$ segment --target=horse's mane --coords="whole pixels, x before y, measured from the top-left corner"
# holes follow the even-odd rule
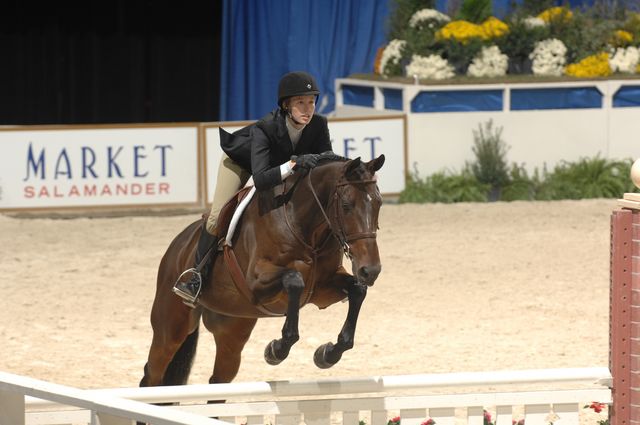
[[[325,163],[338,161],[343,162],[344,162],[350,159],[347,158],[339,155],[331,151],[327,151],[320,154],[319,155],[318,159],[319,165]]]

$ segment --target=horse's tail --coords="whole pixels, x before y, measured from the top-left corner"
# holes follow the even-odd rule
[[[195,356],[199,333],[199,327],[198,327],[190,334],[189,334],[176,353],[166,369],[162,385],[168,386],[173,385],[182,385],[186,384],[188,379]]]

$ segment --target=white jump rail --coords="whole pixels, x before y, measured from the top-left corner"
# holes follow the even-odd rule
[[[88,420],[83,422],[99,425],[129,425],[134,421],[150,422],[156,425],[230,425],[225,422],[178,410],[151,405],[137,401],[120,398],[110,395],[97,393],[4,372],[0,372],[0,425],[23,425],[32,421],[26,421],[26,396],[35,397],[68,406],[72,406],[84,409]],[[71,415],[77,417],[76,412]]]
[[[189,413],[217,417],[229,422],[252,424],[298,424],[302,421],[308,425],[333,424],[358,424],[364,415],[368,425],[385,425],[392,414],[401,415],[403,425],[419,424],[428,417],[435,419],[438,425],[453,425],[462,413],[469,425],[482,425],[483,409],[491,407],[498,425],[510,425],[515,411],[523,413],[527,425],[548,425],[547,418],[552,411],[556,416],[555,425],[578,424],[579,412],[583,404],[595,401],[611,404],[611,376],[608,368],[579,368],[384,376],[358,378],[237,383],[143,388],[128,388],[85,391],[94,398],[111,397],[124,398],[152,403],[191,403],[172,407]],[[82,410],[62,411],[51,403],[35,399],[27,399],[29,425],[47,425],[67,423],[72,419],[78,423],[86,423],[87,415]],[[434,394],[445,388],[481,388],[493,391],[480,393]],[[527,391],[495,392],[496,387],[527,385]],[[570,383],[576,384],[570,389],[547,389]],[[207,404],[206,400],[228,400],[223,404]],[[397,395],[408,391],[412,395]]]

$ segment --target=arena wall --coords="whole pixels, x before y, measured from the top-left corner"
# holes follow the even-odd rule
[[[444,170],[459,171],[473,158],[474,133],[491,121],[495,130],[502,130],[502,138],[509,147],[507,161],[523,166],[530,173],[552,168],[563,161],[575,161],[585,157],[601,157],[615,159],[640,158],[640,146],[635,137],[640,131],[640,80],[635,79],[556,82],[482,84],[402,84],[384,79],[374,80],[348,78],[336,80],[336,116],[345,117],[403,112],[407,115],[408,164],[423,177]]]

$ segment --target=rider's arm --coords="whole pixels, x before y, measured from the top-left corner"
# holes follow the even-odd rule
[[[292,169],[295,164],[291,161],[287,161],[279,166],[273,167],[270,166],[270,143],[267,137],[258,126],[253,129],[251,152],[251,163],[255,185],[258,190],[268,189],[281,183],[283,179],[292,174]]]

